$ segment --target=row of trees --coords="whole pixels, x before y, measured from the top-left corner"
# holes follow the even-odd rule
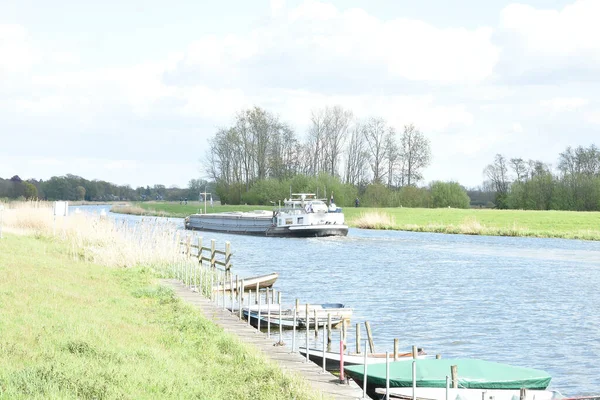
[[[46,181],[33,179],[25,181],[16,175],[9,179],[0,179],[0,198],[21,199],[35,199],[81,201],[108,201],[129,200],[133,201],[158,200],[176,201],[186,198],[191,200],[199,198],[199,193],[207,188],[210,190],[210,186],[207,181],[199,179],[191,179],[188,188],[181,189],[176,187],[167,188],[163,185],[158,184],[153,186],[140,187],[133,189],[128,185],[116,185],[105,181],[95,180],[89,180],[71,174],[64,176],[55,176]]]
[[[600,211],[600,151],[594,144],[586,148],[581,146],[576,148],[568,147],[559,155],[556,172],[552,172],[552,166],[537,160],[525,160],[521,158],[508,158],[498,153],[493,162],[483,170],[488,179],[489,189],[495,193],[495,205],[499,208],[532,209],[547,210],[551,209],[589,211]]]
[[[444,207],[467,208],[469,204],[469,197],[465,191],[458,183],[434,182],[428,187],[405,186],[396,191],[382,184],[369,184],[361,191],[356,187],[326,173],[321,173],[315,178],[298,174],[289,179],[281,180],[269,178],[255,181],[248,191],[242,191],[242,197],[232,199],[226,195],[219,200],[225,203],[241,203],[263,205],[289,197],[291,188],[301,192],[314,192],[325,198],[334,195],[335,202],[341,206],[353,206],[355,198],[360,197],[360,203],[364,206],[391,207]],[[168,188],[162,185],[139,187],[134,190],[128,186],[120,186],[104,181],[90,181],[75,175],[69,174],[65,176],[53,177],[47,181],[37,180],[23,181],[18,175],[6,180],[0,177],[0,198],[19,199],[35,199],[81,201],[112,201],[125,200],[134,201],[155,200],[178,201],[182,199],[197,200],[203,191],[215,192],[214,184],[200,179],[192,179],[189,183],[188,188],[182,189],[174,187]]]
[[[374,207],[441,207],[468,208],[470,204],[470,199],[464,188],[455,182],[434,182],[427,187],[406,186],[396,189],[380,183],[372,183],[361,188],[341,181],[338,177],[334,177],[324,172],[315,177],[299,174],[291,178],[282,180],[270,178],[254,181],[248,191],[224,191],[220,198],[221,203],[240,204],[268,205],[291,196],[291,192],[314,193],[320,197],[328,199],[333,195],[335,203],[339,206],[350,207],[354,205],[354,200],[359,197],[361,206]],[[236,196],[241,192],[241,197]]]
[[[351,111],[336,105],[312,111],[310,125],[304,140],[300,139],[291,127],[276,116],[261,108],[256,107],[238,112],[232,126],[219,129],[211,140],[207,153],[205,167],[211,179],[216,182],[220,196],[239,200],[257,182],[269,179],[284,181],[299,175],[315,178],[323,174],[338,178],[340,182],[364,189],[369,184],[380,184],[392,188],[414,185],[422,180],[422,171],[430,162],[431,156],[429,140],[413,125],[406,125],[400,134],[382,118],[372,117],[365,120],[356,120]]]

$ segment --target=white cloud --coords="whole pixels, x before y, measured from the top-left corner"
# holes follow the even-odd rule
[[[271,12],[271,16],[274,17],[278,17],[281,13],[285,7],[285,0],[271,0],[270,2]]]
[[[600,68],[600,41],[596,38],[600,37],[600,25],[597,20],[600,13],[600,2],[596,0],[578,0],[560,10],[546,9],[539,9],[523,4],[511,4],[501,11],[498,37],[504,46],[502,65],[508,70],[519,73],[530,71],[537,79],[560,80],[594,79],[593,70]],[[570,70],[572,73],[555,74],[556,70]]]
[[[502,11],[500,20],[501,28],[519,35],[522,40],[522,44],[529,50],[544,55],[554,55],[562,57],[568,57],[579,54],[585,54],[595,56],[596,60],[600,60],[597,53],[600,48],[599,36],[600,38],[600,26],[597,21],[600,14],[600,3],[596,0],[578,0],[571,4],[566,6],[561,10],[539,10],[525,4],[511,4]]]
[[[513,122],[512,128],[513,132],[517,133],[521,133],[523,132],[523,128],[521,124],[517,122],[515,122],[514,124]]]
[[[29,44],[27,32],[25,28],[16,24],[0,24],[0,72],[14,72],[30,68],[40,57]]]
[[[179,90],[178,94],[187,102],[181,111],[184,116],[201,117],[212,119],[216,119],[233,118],[234,114],[242,109],[253,106],[253,101],[249,98],[239,89],[213,89],[202,86],[196,86]]]
[[[422,21],[406,19],[380,20],[359,9],[339,10],[334,5],[313,1],[306,1],[270,23],[243,36],[206,36],[190,46],[187,53],[185,65],[202,66],[201,72],[218,69],[234,77],[250,66],[256,67],[252,72],[262,72],[268,78],[272,71],[285,76],[284,82],[277,82],[289,89],[299,89],[295,82],[296,74],[312,74],[334,81],[343,78],[343,72],[347,70],[363,72],[353,76],[354,81],[381,79],[373,75],[374,71],[393,79],[404,79],[415,81],[447,84],[452,83],[479,82],[490,76],[499,56],[499,49],[491,43],[492,29],[484,27],[471,30],[461,28],[438,28]]]
[[[596,125],[600,125],[600,110],[595,110],[597,111],[590,112],[586,114],[586,120],[590,123]]]
[[[16,112],[32,115],[52,115],[64,109],[64,105],[71,99],[62,96],[52,95],[41,97],[19,98],[14,103]]]
[[[576,110],[585,106],[588,104],[588,100],[586,99],[575,97],[556,97],[550,99],[541,101],[541,106],[554,112],[567,112]]]

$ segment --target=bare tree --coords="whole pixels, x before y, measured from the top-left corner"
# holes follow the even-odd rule
[[[360,185],[366,178],[366,173],[368,161],[368,153],[366,150],[366,143],[364,133],[364,128],[360,123],[356,123],[351,131],[347,151],[345,174],[345,182],[354,185]]]
[[[510,160],[510,164],[512,168],[515,173],[517,182],[522,182],[527,179],[528,175],[528,167],[524,160],[521,158],[511,158]]]
[[[490,181],[496,193],[496,206],[499,208],[507,208],[507,196],[510,183],[509,181],[507,163],[505,157],[500,154],[496,154],[494,161],[495,162],[485,167],[484,173]]]
[[[298,170],[299,159],[298,148],[299,148],[298,141],[292,129],[288,126],[284,124],[280,124],[278,129],[274,132],[271,142],[269,157],[270,161],[270,165],[269,169],[272,177],[279,179],[284,179],[293,176]]]
[[[429,140],[412,124],[404,126],[404,131],[401,138],[401,149],[403,161],[403,173],[406,178],[401,180],[408,185],[414,184],[422,179],[422,170],[429,165],[431,158],[431,153]]]
[[[387,127],[385,121],[381,118],[372,117],[365,123],[363,131],[367,146],[371,170],[373,174],[373,183],[382,183],[387,173],[385,168],[386,146],[389,142],[388,138],[391,133],[390,128]]]
[[[577,174],[582,174],[590,176],[600,174],[600,151],[593,143],[589,148],[585,148],[579,145],[576,149],[573,149],[569,146],[564,152],[559,154],[559,162],[558,167],[563,175],[569,175],[573,176]]]
[[[327,170],[330,175],[334,176],[338,175],[338,165],[343,151],[343,147],[347,137],[349,126],[352,120],[352,112],[348,110],[344,110],[341,106],[333,106],[335,107],[325,109],[325,135],[324,139],[325,147],[325,158],[327,165]]]
[[[311,113],[311,124],[308,133],[306,153],[308,160],[308,173],[315,176],[324,169],[326,163],[324,152],[326,147],[325,142],[326,131],[328,122],[326,112],[323,110],[313,110]]]
[[[392,127],[390,130],[390,134],[387,138],[387,142],[385,146],[387,166],[388,187],[392,187],[400,161],[402,160],[402,154],[396,138],[395,131]]]

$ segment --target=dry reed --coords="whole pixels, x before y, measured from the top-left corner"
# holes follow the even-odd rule
[[[366,213],[361,213],[358,218],[354,219],[353,224],[359,228],[368,229],[394,229],[394,225],[395,225],[393,217],[392,217],[385,213],[377,212],[370,212]]]
[[[52,211],[52,203],[46,202],[8,203],[4,212],[4,230],[8,233],[51,237],[68,242],[73,256],[90,262],[113,267],[128,267],[143,266],[165,271],[180,257],[177,231],[173,224],[160,222],[156,219],[136,222],[128,221],[116,221],[110,218],[88,213],[78,213],[65,217],[54,217]]]
[[[133,215],[144,216],[154,216],[167,217],[168,213],[164,211],[160,210],[150,209],[145,209],[141,207],[137,206],[127,205],[119,205],[117,206],[113,206],[111,210],[112,212],[117,213]]]

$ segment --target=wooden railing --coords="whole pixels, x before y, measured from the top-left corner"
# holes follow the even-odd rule
[[[182,252],[189,258],[193,257],[197,258],[200,264],[207,264],[214,268],[221,266],[226,272],[230,272],[232,266],[231,259],[232,255],[230,247],[230,242],[225,242],[225,250],[216,250],[216,241],[212,238],[210,247],[203,246],[203,238],[198,236],[196,243],[192,243],[192,237],[188,236],[186,240],[180,242],[180,247],[182,247]]]

